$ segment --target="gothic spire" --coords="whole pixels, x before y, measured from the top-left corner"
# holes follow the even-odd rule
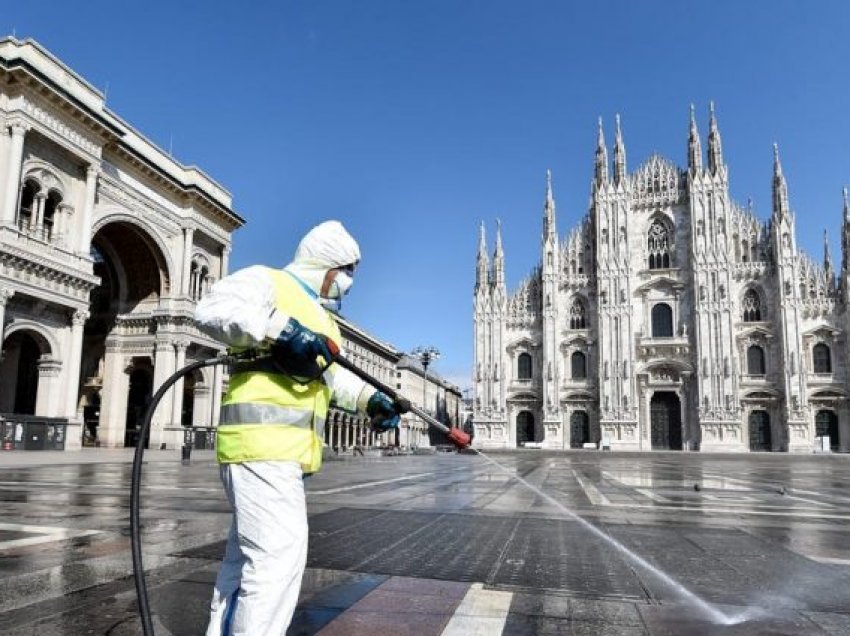
[[[688,143],[688,165],[692,174],[696,174],[702,171],[702,152],[700,139],[695,118],[694,105],[690,104],[690,123]]]
[[[850,201],[848,198],[848,189],[845,185],[843,188],[843,204],[844,218],[845,222],[850,223]]]
[[[595,157],[595,182],[597,186],[607,183],[609,177],[608,158],[607,150],[604,137],[602,118],[599,116],[598,123],[597,145]]]
[[[479,244],[478,248],[476,274],[476,283],[475,287],[476,291],[487,287],[489,282],[489,258],[487,252],[484,221],[482,221],[480,227]]]
[[[709,169],[712,174],[716,174],[723,164],[721,139],[714,110],[713,100],[710,104],[710,114],[708,144],[708,159]]]
[[[546,197],[544,207],[544,213],[543,230],[544,240],[551,235],[556,234],[555,204],[552,187],[552,181],[551,170],[547,169],[546,178]]]
[[[842,236],[842,270],[846,272],[850,272],[850,199],[848,199],[848,189],[845,185],[843,189],[843,211]]]
[[[833,265],[829,247],[828,234],[826,230],[824,230],[824,268],[828,275],[831,275],[833,270]]]
[[[504,254],[502,245],[501,220],[497,218],[497,224],[496,241],[493,260],[493,274],[492,281],[494,286],[499,287],[504,287]]]
[[[775,216],[782,218],[786,217],[790,213],[788,199],[787,184],[784,177],[779,156],[778,144],[774,143],[774,160],[773,183],[773,211]]]
[[[615,116],[616,126],[616,134],[614,152],[614,180],[617,185],[624,183],[626,175],[626,154],[621,131],[619,114]]]

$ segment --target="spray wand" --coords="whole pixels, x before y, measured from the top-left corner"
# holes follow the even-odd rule
[[[471,436],[457,427],[450,427],[441,422],[420,408],[414,405],[407,399],[402,397],[392,388],[358,367],[339,353],[338,348],[335,352],[333,346],[331,352],[334,356],[334,362],[340,366],[345,368],[390,397],[396,405],[396,410],[400,415],[407,412],[415,414],[430,426],[446,434],[449,440],[459,448],[467,448],[471,442]]]

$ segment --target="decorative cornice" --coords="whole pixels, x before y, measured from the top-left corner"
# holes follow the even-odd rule
[[[85,152],[90,155],[98,156],[100,151],[100,146],[69,126],[53,115],[29,100],[24,100],[22,110],[35,121]]]

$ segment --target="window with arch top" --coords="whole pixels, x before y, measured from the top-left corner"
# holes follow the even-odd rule
[[[652,337],[673,337],[673,318],[671,306],[666,303],[658,303],[652,309],[651,315],[652,327]]]
[[[657,219],[652,224],[649,229],[647,242],[648,250],[648,265],[649,269],[665,269],[671,267],[671,246],[670,233],[666,225]]]
[[[754,375],[761,376],[765,375],[766,370],[764,349],[758,345],[751,345],[747,350],[747,373],[750,375]]]
[[[742,305],[744,322],[758,322],[762,320],[761,305],[760,299],[758,294],[755,290],[751,289],[745,293]]]
[[[587,361],[586,356],[583,352],[577,351],[571,355],[571,377],[574,379],[585,379],[587,376]]]
[[[831,352],[829,346],[823,343],[818,343],[812,348],[813,364],[814,373],[827,374],[832,373],[831,364]]]
[[[575,329],[577,330],[586,328],[586,314],[584,305],[580,299],[575,299],[570,309],[570,329]]]
[[[522,353],[518,355],[517,363],[518,379],[525,380],[532,378],[532,359],[530,354],[526,353]]]

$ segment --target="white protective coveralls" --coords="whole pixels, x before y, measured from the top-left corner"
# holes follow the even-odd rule
[[[247,636],[284,635],[294,613],[306,562],[308,530],[301,465],[295,461],[252,461],[244,463],[220,464],[221,478],[234,514],[221,567],[215,585],[207,636]],[[199,328],[233,348],[250,348],[273,342],[289,318],[276,309],[275,291],[266,268],[248,267],[218,281],[197,305],[195,316]],[[358,245],[338,222],[328,221],[314,228],[301,240],[292,263],[285,268],[318,295],[327,270],[356,263],[361,259]],[[335,365],[322,376],[333,392],[333,403],[343,409],[363,412],[369,399],[375,390],[347,370]]]

